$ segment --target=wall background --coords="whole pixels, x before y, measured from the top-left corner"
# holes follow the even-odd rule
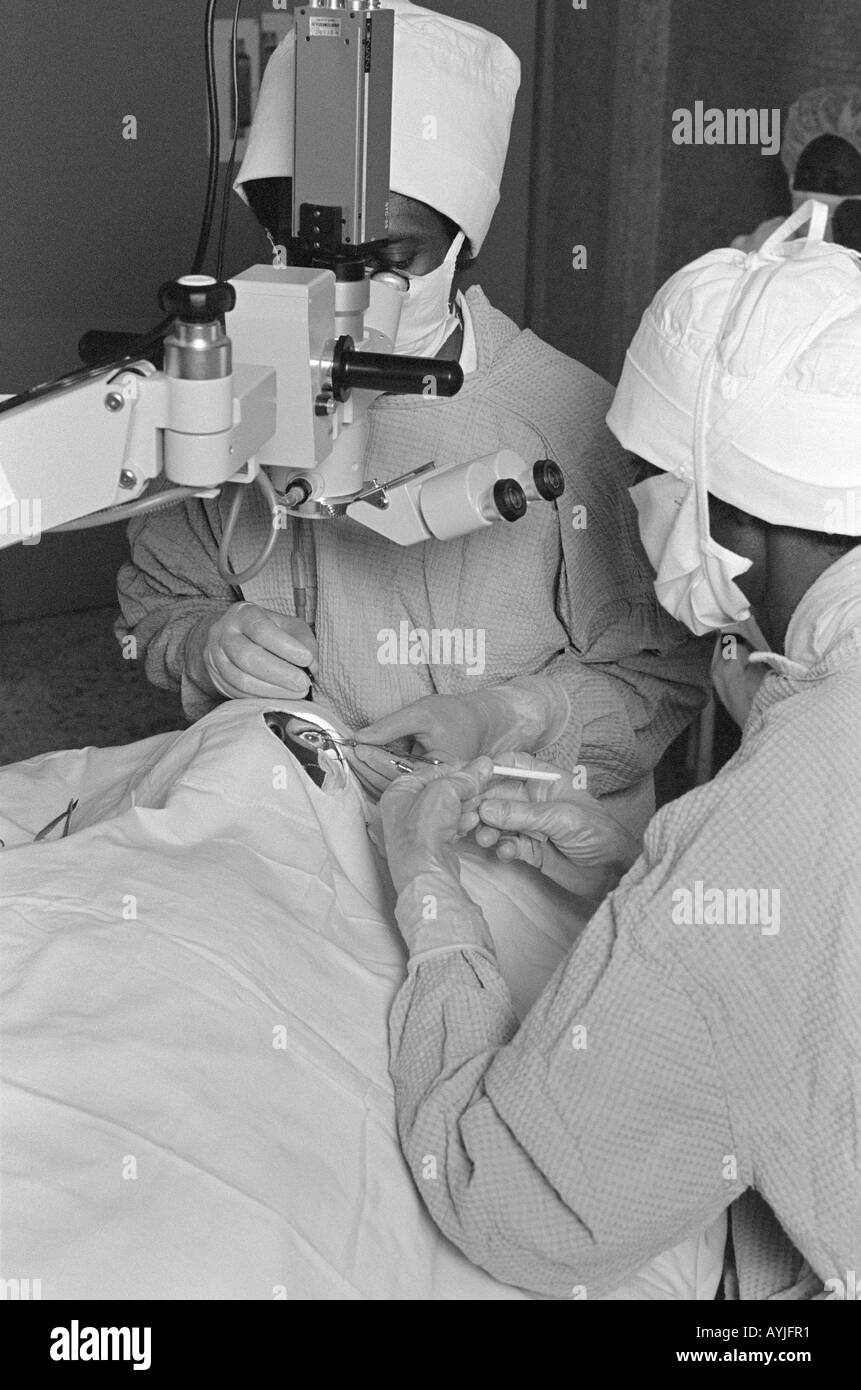
[[[188,270],[196,247],[206,183],[207,151],[202,29],[203,0],[144,0],[116,5],[115,0],[45,0],[27,6],[3,0],[0,87],[4,95],[4,121],[0,141],[0,184],[5,192],[0,228],[0,392],[12,393],[78,365],[77,341],[88,328],[142,331],[161,318],[156,297],[161,282]],[[45,537],[38,546],[0,550],[0,619],[20,618],[114,602],[114,575],[125,554],[124,528],[116,526],[69,536]],[[231,254],[247,265],[261,257],[256,222],[240,204],[232,227]],[[137,116],[138,139],[122,139],[123,116]]]
[[[672,143],[672,111],[701,101],[717,108],[781,108],[782,116],[805,89],[835,81],[861,81],[861,4],[854,0],[612,0],[578,11],[566,0],[553,0],[540,6],[537,63],[541,75],[535,124],[530,245],[534,254],[529,282],[528,312],[535,331],[615,381],[627,345],[654,290],[680,265],[791,207],[781,159],[744,146],[680,146]],[[570,248],[584,242],[589,255],[589,272],[572,272]]]
[[[524,77],[501,206],[476,275],[499,308],[608,377],[616,378],[627,341],[655,288],[675,267],[790,206],[781,161],[745,147],[678,147],[671,141],[672,109],[699,101],[720,107],[786,107],[802,89],[831,80],[861,80],[861,3],[857,0],[650,0],[587,0],[585,11],[566,0],[436,0],[436,9],[497,30],[522,57]],[[159,317],[155,295],[161,282],[188,269],[196,243],[206,179],[206,141],[202,39],[203,0],[74,0],[46,0],[26,6],[3,0],[0,88],[5,95],[0,159],[5,215],[0,224],[0,392],[13,392],[77,364],[76,340],[90,327],[143,330]],[[114,575],[126,551],[122,528],[113,527],[0,551],[0,621],[114,604]],[[269,258],[267,242],[244,205],[233,199],[226,273]],[[122,118],[130,112],[138,118],[138,140],[122,140]],[[588,271],[572,270],[573,245],[587,247]],[[247,16],[272,9],[271,0],[244,0]],[[233,7],[224,0],[218,14],[228,19]]]

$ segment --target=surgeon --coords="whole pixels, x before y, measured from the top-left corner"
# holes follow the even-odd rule
[[[771,647],[760,659],[767,670],[736,756],[715,779],[657,812],[639,857],[608,811],[562,782],[514,798],[485,759],[398,780],[382,800],[385,835],[410,968],[391,1015],[391,1061],[401,1142],[422,1198],[443,1232],[473,1260],[504,1281],[557,1298],[598,1298],[665,1247],[729,1209],[733,1252],[723,1277],[726,1298],[846,1297],[847,1272],[861,1267],[861,1148],[859,1144],[861,1029],[861,725],[861,276],[857,255],[823,240],[828,208],[811,202],[752,256],[723,248],[673,275],[648,309],[631,346],[608,422],[620,441],[654,467],[633,494],[662,605],[694,630],[717,629],[754,614]],[[597,895],[625,871],[523,1023],[518,1026],[486,921],[458,884],[458,833],[475,816],[504,835],[496,853],[528,860],[575,892]]]
[[[385,395],[372,406],[365,475],[388,480],[429,459],[452,465],[507,447],[531,461],[551,455],[564,470],[567,488],[559,507],[537,506],[515,527],[503,522],[463,539],[402,548],[345,518],[331,523],[294,520],[278,540],[271,563],[253,581],[234,587],[220,579],[216,562],[227,503],[196,500],[130,524],[132,558],[119,575],[120,636],[133,636],[153,683],[180,692],[187,716],[196,720],[225,698],[307,696],[335,713],[346,727],[379,744],[400,738],[434,757],[466,759],[515,744],[587,772],[593,792],[618,795],[644,823],[652,809],[651,772],[669,742],[687,725],[704,699],[709,655],[658,607],[626,488],[628,464],[604,424],[612,391],[606,383],[495,311],[479,288],[455,292],[455,273],[480,253],[497,203],[520,75],[519,61],[503,41],[481,29],[396,0],[391,237],[379,261],[409,278],[409,293],[396,351],[459,359],[466,383],[452,401]],[[277,243],[288,229],[293,91],[291,34],[269,61],[239,182]],[[230,561],[237,572],[252,561],[268,533],[269,517],[252,496],[241,514]],[[460,633],[468,661],[433,664],[415,633]],[[306,613],[293,600],[298,561]]]
[[[781,158],[789,180],[794,211],[810,197],[816,197],[829,208],[826,238],[861,252],[861,87],[853,84],[839,84],[806,91],[790,108],[781,145]],[[736,238],[732,245],[747,252],[757,250],[784,219],[776,218],[762,223],[753,234]]]

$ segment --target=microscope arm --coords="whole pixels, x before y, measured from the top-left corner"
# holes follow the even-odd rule
[[[427,459],[399,478],[382,482],[364,477],[369,407],[389,380],[396,390],[421,389],[425,383],[443,395],[455,394],[463,377],[457,364],[375,355],[377,346],[390,347],[399,306],[392,286],[372,282],[368,316],[358,348],[349,336],[333,337],[338,328],[334,276],[314,269],[257,267],[222,287],[206,277],[189,277],[162,288],[162,305],[178,314],[166,343],[164,371],[143,360],[0,412],[0,545],[32,541],[36,532],[116,521],[150,507],[148,498],[128,507],[162,471],[175,487],[176,500],[191,494],[214,496],[225,483],[252,483],[264,469],[273,485],[265,487],[277,529],[287,515],[329,524],[344,515],[404,547],[430,539],[448,540],[524,515],[530,502],[555,500],[565,488],[559,468],[546,460],[530,466],[510,449],[444,468]],[[159,489],[151,506],[164,506],[171,493]],[[226,311],[227,333],[219,316]]]
[[[270,368],[239,365],[231,376],[205,385],[213,389],[193,394],[184,388],[202,385],[172,380],[145,361],[35,400],[0,415],[0,547],[20,541],[33,543],[41,532],[132,502],[165,470],[174,483],[196,490],[215,489],[238,473],[275,430],[275,374]]]

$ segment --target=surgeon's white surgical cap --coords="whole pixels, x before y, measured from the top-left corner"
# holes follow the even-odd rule
[[[784,222],[756,253],[719,248],[680,270],[663,286],[644,315],[630,348],[607,422],[625,448],[664,469],[690,479],[694,471],[712,494],[770,523],[821,531],[861,534],[861,491],[861,273],[858,254],[822,240],[828,208],[811,200]],[[810,221],[810,234],[796,239],[793,233]]]
[[[861,87],[849,83],[813,89],[803,94],[790,108],[782,139],[781,158],[792,185],[800,156],[811,142],[825,135],[833,135],[843,139],[861,154]]]
[[[498,200],[520,77],[520,61],[504,41],[482,29],[401,0],[386,0],[384,8],[395,9],[391,189],[427,204],[454,221],[465,232],[476,255],[487,234]],[[267,66],[245,156],[235,187],[242,194],[241,184],[251,180],[292,175],[294,109],[294,36],[291,32],[276,49]]]

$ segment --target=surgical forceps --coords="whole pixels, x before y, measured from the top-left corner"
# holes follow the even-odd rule
[[[71,799],[66,809],[40,830],[34,837],[34,843],[44,839],[54,829],[63,822],[62,838],[69,837],[71,818],[72,814],[79,804],[77,799]]]
[[[364,748],[375,749],[388,755],[393,765],[400,771],[406,773],[414,771],[413,764],[417,762],[433,766],[440,766],[443,760],[412,753],[402,755],[388,745],[381,745],[363,742],[354,738],[344,739],[321,728],[306,730],[297,736],[312,746],[329,751],[340,748],[353,749]]]

